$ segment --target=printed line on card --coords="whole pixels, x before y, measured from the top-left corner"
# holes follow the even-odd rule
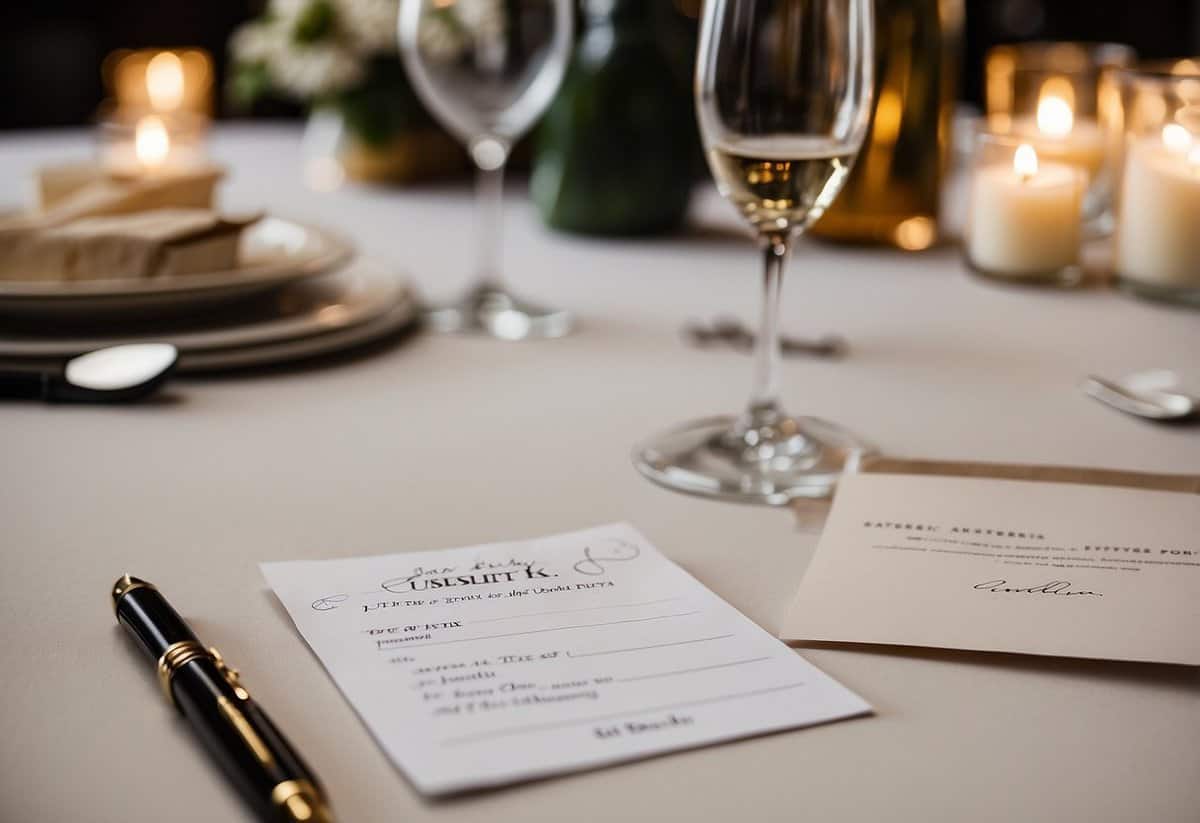
[[[649,617],[612,621],[597,623],[555,627],[469,638],[459,638],[441,641],[408,645],[402,645],[394,648],[409,649],[476,641],[528,635],[547,632],[596,627],[642,622],[688,616],[700,613],[698,609],[687,612]],[[385,644],[401,643],[403,638],[376,640],[378,650],[389,650],[394,647]]]
[[[715,636],[642,646],[600,651],[579,653],[567,652],[567,657],[576,658],[614,654],[685,645],[729,638],[735,636],[730,633]]]
[[[585,717],[562,721],[501,729],[477,734],[445,739],[441,741],[441,745],[458,745],[488,739],[547,730],[668,710],[716,703],[758,696],[801,687],[806,684],[802,681],[781,686],[714,697],[705,699],[661,705],[630,711]]]
[[[748,664],[770,659],[768,655],[761,657],[699,667],[689,668],[623,678],[619,678],[614,682],[631,682],[643,680],[724,668]]]

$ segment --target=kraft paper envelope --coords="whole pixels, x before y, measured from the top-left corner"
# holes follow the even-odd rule
[[[843,479],[817,549],[781,631],[783,639],[899,645],[1200,665],[1200,510],[1200,478],[1059,467],[1002,466],[878,460],[863,473]]]

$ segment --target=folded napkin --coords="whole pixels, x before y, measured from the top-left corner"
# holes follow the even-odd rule
[[[168,173],[135,175],[110,172],[90,163],[43,168],[38,173],[38,208],[34,213],[17,218],[17,225],[45,227],[84,217],[132,213],[165,208],[189,208],[212,209],[215,185],[223,177],[223,170],[216,166],[206,166],[193,169],[173,170]]]
[[[238,240],[242,229],[258,217],[228,219],[206,209],[171,208],[104,216],[87,217],[53,225],[0,225],[0,280],[40,281],[63,280],[140,279],[227,270],[237,265]]]

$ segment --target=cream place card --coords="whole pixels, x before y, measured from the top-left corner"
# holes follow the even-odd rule
[[[620,524],[541,539],[456,549],[340,560],[268,563],[261,570],[302,634],[385,751],[422,793],[437,795],[546,776],[868,713],[868,705],[734,609],[665,557],[631,526]]]
[[[1200,499],[1195,494],[1064,483],[867,473],[842,480],[824,531],[781,632],[784,639],[887,644],[1200,665]]]

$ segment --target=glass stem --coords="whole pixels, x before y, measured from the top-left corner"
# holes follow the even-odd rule
[[[485,165],[477,162],[476,187],[478,246],[478,288],[488,290],[500,290],[501,270],[503,200],[503,182],[505,163],[503,159],[499,163]]]
[[[765,235],[763,245],[764,260],[763,279],[763,295],[759,333],[756,338],[754,356],[755,364],[752,390],[748,408],[748,416],[755,422],[778,414],[780,342],[778,321],[784,268],[789,250],[789,237],[784,233]]]

